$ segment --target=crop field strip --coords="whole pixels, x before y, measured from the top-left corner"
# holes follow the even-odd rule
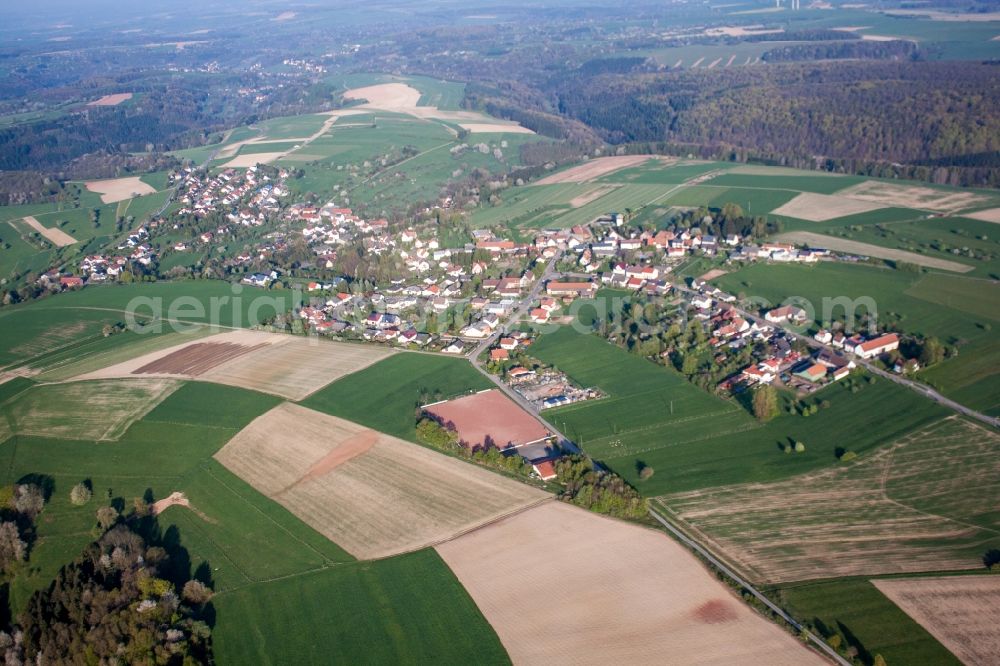
[[[996,630],[1000,617],[1000,578],[993,576],[952,576],[933,578],[910,578],[872,581],[874,585],[956,655],[968,666],[992,666],[1000,652],[1000,635]]]
[[[102,380],[40,385],[15,397],[3,406],[3,411],[15,434],[90,440],[118,440],[133,422],[140,418],[179,386],[178,382],[166,379],[135,379],[131,380]]]
[[[899,262],[906,262],[930,268],[960,273],[967,273],[973,271],[975,267],[964,263],[938,258],[901,250],[888,248],[877,245],[839,238],[822,234],[800,231],[793,231],[780,234],[774,237],[775,241],[785,242],[865,256],[869,256]]]
[[[835,467],[782,481],[719,487],[665,495],[657,500],[672,515],[758,580],[772,583],[832,577],[980,568],[982,550],[1000,544],[1000,526],[990,514],[995,508],[992,501],[1000,487],[1000,435],[952,416],[911,434],[853,464]]]
[[[482,524],[549,498],[546,493],[441,454],[337,418],[286,402],[253,422],[217,453],[216,458],[263,494],[271,498],[360,559],[375,559],[412,551],[447,539]]]
[[[604,663],[610,660],[641,663],[659,661],[668,653],[674,661],[689,663],[821,664],[825,661],[740,602],[686,550],[661,532],[594,514],[575,506],[554,502],[535,507],[437,546],[436,550],[455,573],[495,629],[515,663]],[[551,585],[565,575],[567,562],[572,562],[574,574],[587,584]],[[711,639],[724,630],[726,641]]]

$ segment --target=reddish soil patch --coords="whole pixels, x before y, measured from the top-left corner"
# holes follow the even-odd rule
[[[154,516],[158,515],[171,506],[177,505],[187,507],[191,506],[187,498],[184,493],[178,492],[174,492],[166,498],[159,500],[152,505],[151,511]]]
[[[322,477],[352,459],[367,453],[378,441],[379,433],[373,430],[364,430],[345,440],[309,468],[304,475],[274,495],[278,496],[295,487],[305,482]]]
[[[695,618],[701,622],[708,624],[716,624],[730,622],[734,621],[738,619],[738,614],[732,607],[730,602],[723,599],[714,599],[704,603],[694,610],[693,614]]]
[[[509,446],[518,446],[543,439],[551,434],[540,422],[496,388],[457,399],[429,406],[424,410],[447,426],[453,426],[464,445],[473,447],[482,446],[491,441],[501,448]]]
[[[267,345],[266,343],[250,346],[231,343],[194,343],[172,353],[155,360],[134,370],[131,374],[174,374],[198,376],[223,363]]]
[[[88,106],[115,106],[132,98],[134,93],[120,93],[116,94],[106,95],[97,100],[88,103]]]

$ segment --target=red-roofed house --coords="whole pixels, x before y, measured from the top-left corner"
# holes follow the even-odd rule
[[[862,358],[867,359],[873,358],[890,351],[898,349],[899,345],[899,336],[893,332],[862,343],[858,345],[854,348],[854,353]]]
[[[533,470],[543,481],[547,481],[553,479],[557,476],[554,464],[552,461],[547,460],[541,461],[533,465]]]
[[[492,349],[490,352],[490,360],[494,362],[499,361],[504,361],[509,360],[509,352],[505,349]]]

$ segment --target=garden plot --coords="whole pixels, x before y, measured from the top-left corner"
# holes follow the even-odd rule
[[[79,440],[117,440],[132,423],[146,414],[180,385],[177,381],[161,378],[84,381],[39,386],[20,394],[3,407],[13,430],[18,434]]]
[[[757,581],[782,582],[830,577],[981,568],[983,550],[1000,543],[995,499],[1000,488],[1000,435],[952,416],[906,436],[899,441],[857,462],[773,483],[744,484],[666,495],[657,500],[675,517]]]
[[[347,421],[286,402],[253,421],[216,454],[215,458],[262,493],[281,504],[305,522],[359,559],[376,559],[423,548],[447,540],[483,524],[549,499],[547,493],[472,465]]]
[[[822,222],[838,218],[872,211],[887,207],[891,204],[871,201],[862,201],[842,195],[827,195],[812,193],[801,193],[787,203],[771,211],[772,214],[785,216],[815,222]]]
[[[912,578],[872,581],[877,588],[937,639],[968,666],[991,666],[997,663],[997,657],[1000,653],[1000,632],[996,631],[1000,623],[1000,576],[957,576],[932,578]]]
[[[617,663],[738,664],[805,665],[827,663],[790,635],[746,606],[679,544],[660,532],[604,517],[561,502],[552,502],[533,508],[440,545],[435,548],[468,591],[499,636],[514,663],[531,664],[554,663],[593,664]]]

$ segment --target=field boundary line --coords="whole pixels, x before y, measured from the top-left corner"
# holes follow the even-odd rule
[[[280,523],[256,506],[250,502],[241,494],[220,478],[216,474],[209,464],[203,464],[202,466],[213,479],[267,519],[290,537],[319,556],[322,561],[327,562],[334,562],[329,557],[310,544],[306,543]],[[331,540],[327,539],[333,543],[347,555],[353,558],[353,556],[337,544]],[[317,531],[306,524],[299,518],[296,515],[295,518],[314,531]],[[280,506],[282,506],[276,502],[269,500]],[[262,497],[268,498],[261,493]],[[355,557],[354,561],[359,561]],[[283,507],[285,511],[289,511]]]
[[[813,645],[841,666],[852,666],[831,647],[795,619],[721,561],[706,548],[693,539],[687,536],[659,513],[650,506],[649,514],[672,535],[704,558],[725,575],[750,593],[774,613],[780,617],[797,631],[801,632]]]

